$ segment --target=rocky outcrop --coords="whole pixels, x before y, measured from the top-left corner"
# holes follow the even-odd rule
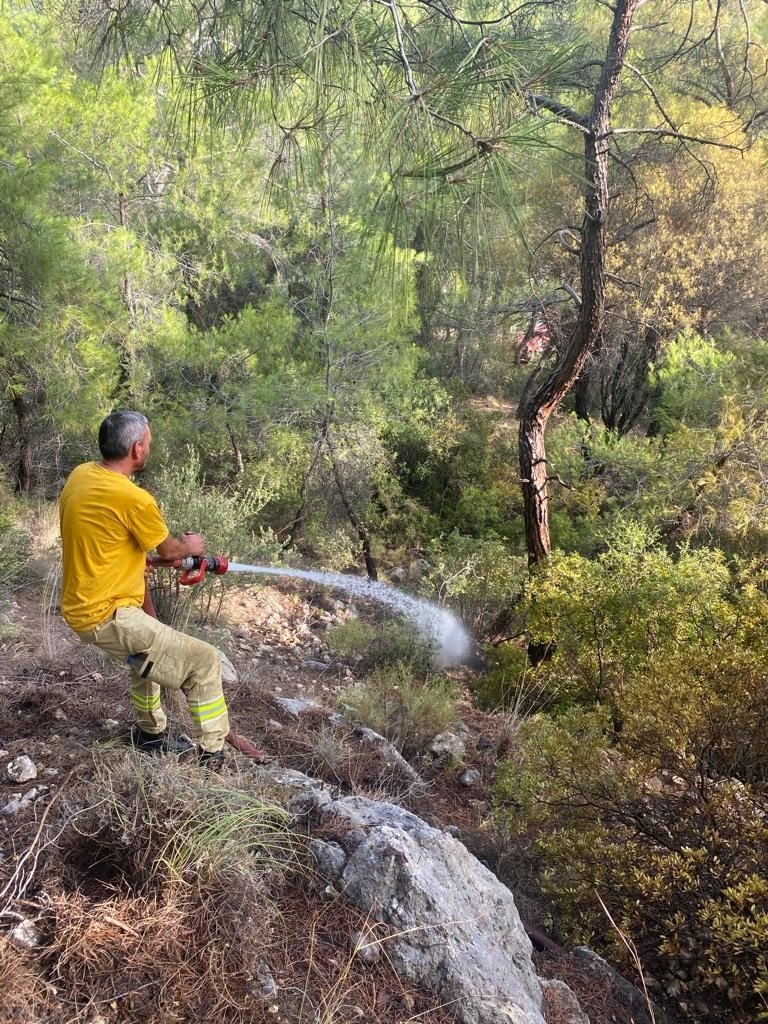
[[[421,818],[397,806],[357,797],[334,799],[325,791],[295,796],[290,805],[296,827],[309,832],[320,827],[329,850],[316,845],[314,856],[350,900],[388,928],[376,939],[397,971],[408,980],[434,992],[442,1004],[450,1007],[463,1024],[544,1024],[542,990],[531,961],[531,947],[510,891],[455,838],[426,824]]]

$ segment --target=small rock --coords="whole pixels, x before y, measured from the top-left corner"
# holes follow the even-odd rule
[[[260,985],[261,995],[265,998],[274,998],[278,993],[278,986],[268,966],[261,961],[257,966],[257,975]]]
[[[284,727],[282,723],[274,719],[270,719],[266,722],[265,727],[266,731],[271,732],[280,732],[284,730]]]
[[[112,731],[118,728],[119,724],[118,720],[112,718],[108,718],[103,722],[104,727],[110,731]]]
[[[316,839],[312,839],[309,844],[309,850],[312,856],[319,874],[327,880],[334,881],[339,878],[347,862],[347,855],[342,847],[337,843]]]
[[[395,586],[403,586],[407,581],[407,572],[400,566],[395,566],[389,574],[389,579]]]
[[[41,945],[42,941],[40,934],[33,921],[26,919],[18,924],[8,933],[8,937],[12,944],[20,949],[31,950]]]
[[[478,751],[485,751],[493,749],[494,745],[491,739],[487,735],[483,734],[478,737],[476,746]]]
[[[468,734],[470,731],[468,726],[462,720],[458,720],[453,722],[451,728],[454,733],[464,735]]]
[[[374,964],[378,962],[381,956],[379,943],[372,939],[367,935],[360,931],[355,931],[350,936],[350,947],[355,955],[365,964]]]
[[[91,672],[89,678],[96,682],[104,682],[104,677],[102,673],[96,672]]]
[[[462,786],[469,788],[477,785],[481,780],[481,773],[475,769],[467,769],[459,776],[459,781]]]
[[[58,721],[66,721],[67,717],[66,713],[61,708],[57,708],[54,712],[54,719]]]
[[[33,761],[27,755],[21,755],[10,762],[7,766],[7,773],[11,780],[17,782],[24,782],[37,778],[37,769]]]
[[[302,668],[320,671],[324,671],[329,667],[328,663],[322,661],[311,659],[307,659],[302,662]]]
[[[435,760],[442,761],[459,760],[463,757],[465,750],[465,745],[462,739],[454,733],[448,732],[443,732],[434,737],[427,747],[428,751]]]

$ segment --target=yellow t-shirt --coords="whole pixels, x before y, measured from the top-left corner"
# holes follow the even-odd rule
[[[76,467],[68,478],[60,495],[60,517],[63,563],[61,608],[63,617],[74,631],[83,632],[108,619],[119,606],[142,606],[145,586],[144,576],[146,553],[164,540],[169,533],[154,498],[126,477],[92,461]]]

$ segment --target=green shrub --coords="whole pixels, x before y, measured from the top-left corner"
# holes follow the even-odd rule
[[[406,755],[414,754],[431,738],[448,727],[457,717],[458,692],[454,683],[447,678],[435,676],[417,677],[409,665],[396,664],[380,668],[341,696],[339,706],[346,716],[367,726],[384,736]]]
[[[520,599],[527,576],[527,560],[525,556],[512,554],[499,539],[476,539],[454,532],[431,543],[427,549],[427,558],[431,566],[422,583],[424,593],[453,608],[472,632],[481,636],[496,632],[508,622],[513,607]]]
[[[199,456],[190,448],[186,460],[165,466],[157,476],[154,490],[170,531],[176,535],[185,529],[201,532],[206,540],[206,550],[210,555],[223,554],[239,562],[273,564],[280,549],[270,534],[254,532],[254,521],[264,502],[264,496],[248,489],[226,493],[206,488],[201,475]],[[151,580],[151,592],[158,616],[165,621],[181,627],[191,618],[209,622],[217,620],[227,590],[253,582],[253,577],[229,573],[221,577],[208,577],[205,583],[194,587],[184,588],[179,586],[177,572],[159,569]]]
[[[375,623],[368,623],[358,619],[350,619],[337,625],[327,633],[327,644],[333,652],[353,662],[359,669],[366,671],[398,663],[409,666],[415,672],[428,673],[432,668],[434,652],[431,644],[422,637],[412,623],[393,619]]]

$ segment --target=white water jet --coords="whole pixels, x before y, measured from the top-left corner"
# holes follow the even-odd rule
[[[247,573],[282,576],[303,579],[322,585],[343,590],[359,598],[372,600],[386,605],[405,616],[413,622],[423,637],[435,643],[438,664],[444,667],[459,664],[466,659],[471,650],[471,639],[465,627],[452,613],[426,601],[418,599],[382,583],[364,578],[335,573],[288,568],[251,565],[229,562],[228,572]]]

